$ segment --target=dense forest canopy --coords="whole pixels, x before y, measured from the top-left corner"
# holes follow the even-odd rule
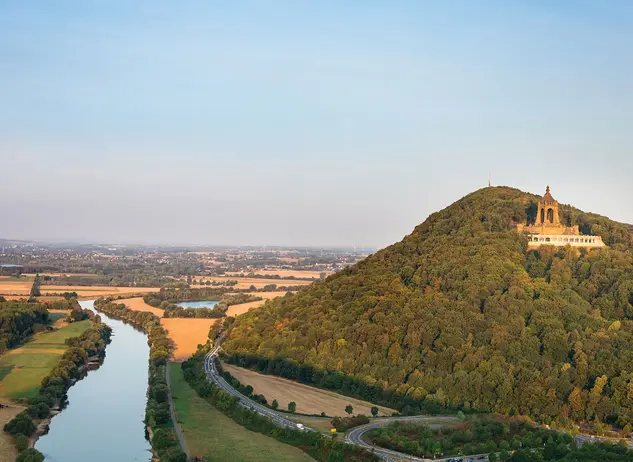
[[[630,226],[561,205],[561,222],[579,225],[582,233],[599,234],[610,248],[602,250],[545,247],[528,252],[526,236],[516,232],[516,225],[535,219],[537,197],[506,187],[480,189],[432,216],[400,242],[382,250],[359,263],[293,294],[267,303],[263,308],[240,316],[230,328],[223,348],[233,362],[379,401],[390,400],[418,411],[429,404],[510,414],[527,414],[546,422],[568,423],[585,420],[625,425],[633,420],[633,237]]]

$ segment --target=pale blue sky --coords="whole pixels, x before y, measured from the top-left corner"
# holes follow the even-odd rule
[[[381,247],[400,239],[431,213],[486,184],[489,171],[494,181],[540,194],[549,183],[557,200],[633,223],[633,1],[412,1],[408,2],[326,1],[68,1],[44,2],[4,0],[0,8],[0,237],[60,239],[128,243],[360,245]]]

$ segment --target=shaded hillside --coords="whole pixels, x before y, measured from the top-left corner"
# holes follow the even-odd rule
[[[469,195],[449,207],[431,216],[400,242],[374,254],[363,261],[305,289],[240,317],[231,328],[224,348],[234,361],[272,373],[335,389],[413,412],[441,405],[507,413],[530,414],[545,421],[598,420],[625,423],[633,419],[633,313],[633,237],[628,226],[561,205],[561,220],[580,225],[582,231],[601,235],[610,248],[601,252],[549,247],[527,253],[527,239],[514,230],[517,223],[527,221],[535,214],[537,197],[511,188],[487,188]]]

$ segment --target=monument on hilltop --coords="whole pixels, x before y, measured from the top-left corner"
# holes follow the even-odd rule
[[[542,245],[564,246],[569,245],[575,247],[595,248],[606,247],[600,236],[595,236],[581,235],[578,225],[572,226],[565,226],[560,222],[559,207],[559,203],[555,200],[551,194],[549,185],[547,186],[545,195],[538,203],[538,210],[535,223],[532,225],[518,225],[518,231],[528,233],[529,237],[529,247],[538,247]]]

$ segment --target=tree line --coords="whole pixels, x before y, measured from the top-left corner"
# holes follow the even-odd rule
[[[160,323],[160,318],[152,313],[127,309],[124,304],[113,303],[111,298],[99,298],[95,303],[95,308],[109,316],[130,324],[142,330],[147,334],[150,351],[148,370],[148,386],[145,423],[154,430],[154,435],[150,442],[162,462],[186,462],[186,455],[177,443],[172,432],[159,430],[172,423],[169,405],[169,391],[166,379],[166,364],[173,351],[173,342],[168,338],[166,330]]]
[[[66,343],[69,347],[64,353],[57,364],[43,380],[37,396],[28,400],[28,407],[4,426],[4,431],[12,435],[19,453],[17,461],[43,461],[44,457],[35,449],[28,449],[28,438],[36,432],[37,426],[35,422],[51,417],[51,408],[62,408],[67,399],[67,391],[76,380],[80,379],[85,372],[89,358],[97,358],[101,361],[105,355],[106,345],[110,342],[111,328],[100,322],[100,318],[93,315],[93,324],[79,336],[67,339]]]

